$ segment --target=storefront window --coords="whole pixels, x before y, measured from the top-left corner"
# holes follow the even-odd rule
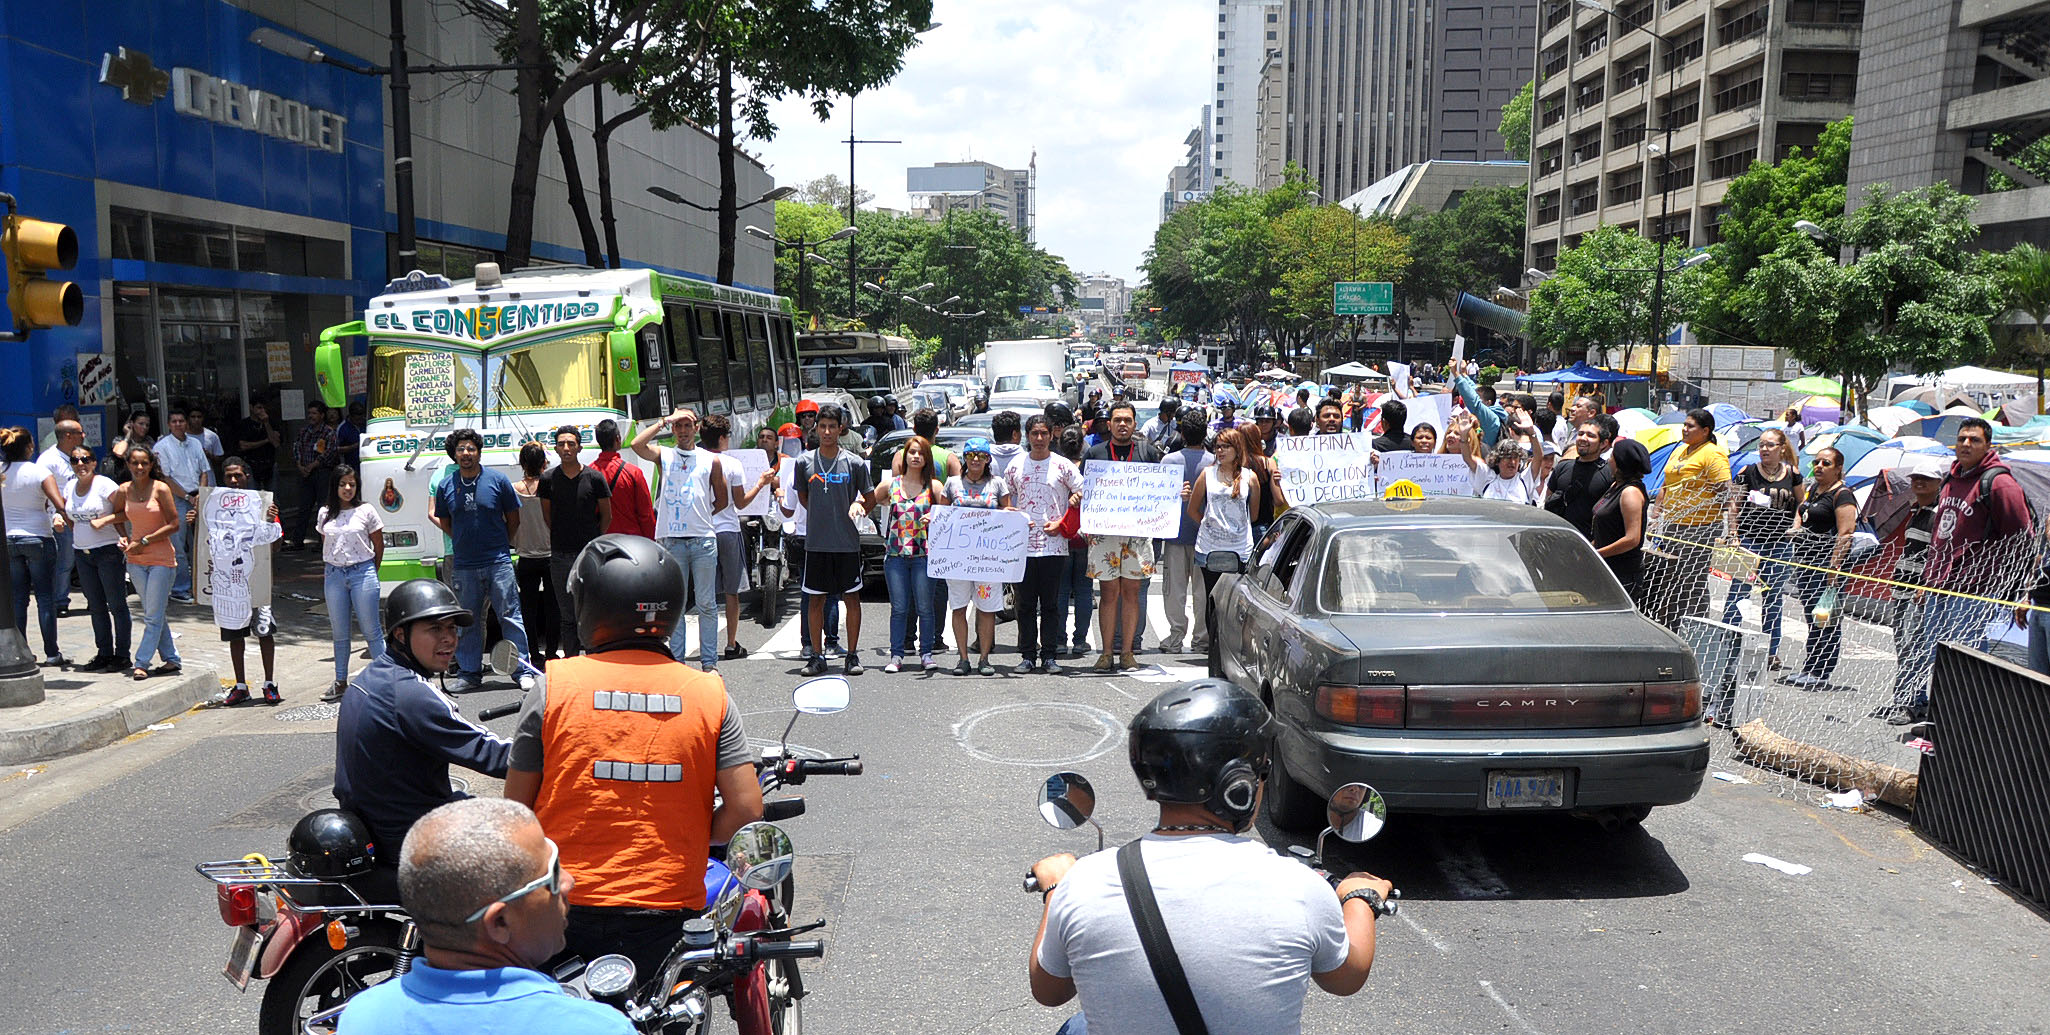
[[[218,269],[235,269],[236,261],[232,230],[223,224],[188,220],[157,214],[152,216],[152,241],[154,260],[159,262]]]

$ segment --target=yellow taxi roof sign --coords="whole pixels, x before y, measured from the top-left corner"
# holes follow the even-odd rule
[[[1387,500],[1422,500],[1426,494],[1420,485],[1411,480],[1403,479],[1390,484],[1383,492],[1383,498]]]

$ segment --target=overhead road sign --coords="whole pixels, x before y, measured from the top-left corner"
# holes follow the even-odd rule
[[[1341,316],[1384,316],[1393,314],[1393,282],[1335,282],[1333,289],[1333,314]]]

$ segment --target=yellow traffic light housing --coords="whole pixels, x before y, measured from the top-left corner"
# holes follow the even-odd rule
[[[28,218],[15,212],[12,196],[4,196],[8,211],[0,231],[0,250],[5,252],[8,280],[7,305],[13,316],[17,332],[78,324],[83,316],[84,303],[81,289],[73,282],[46,279],[47,271],[73,269],[78,259],[78,242],[74,230],[67,225]]]

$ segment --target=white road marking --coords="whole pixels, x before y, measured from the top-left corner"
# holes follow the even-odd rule
[[[1539,1031],[1529,1024],[1519,1013],[1494,987],[1488,980],[1480,979],[1479,984],[1482,989],[1505,1013],[1518,1028],[1527,1035],[1542,1035]]]
[[[1435,935],[1421,925],[1406,912],[1398,912],[1396,915],[1408,926],[1428,941],[1441,955],[1449,957],[1452,953],[1451,948]]]
[[[804,660],[806,647],[801,635],[801,623],[798,615],[794,614],[781,624],[764,644],[750,653],[757,655],[769,655],[781,660]]]
[[[959,746],[972,756],[991,763],[1042,768],[1078,764],[1104,754],[1117,745],[1124,735],[1124,725],[1112,713],[1091,706],[1066,702],[1026,702],[995,706],[972,713],[953,725],[953,736]],[[1101,731],[1097,741],[1082,752],[1071,756],[1051,758],[1014,758],[996,754],[976,746],[973,742],[975,728],[989,718],[1023,711],[1066,712],[1076,714],[1098,725]]]

